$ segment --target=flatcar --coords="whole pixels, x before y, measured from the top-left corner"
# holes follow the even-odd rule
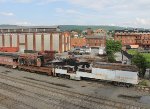
[[[63,67],[59,67],[55,69],[56,76],[57,75],[64,75],[68,76],[72,79],[81,80],[82,78],[86,78],[100,80],[107,81],[113,83],[115,85],[120,86],[124,86],[131,87],[129,86],[138,84],[138,68],[136,66],[130,65],[116,64],[111,63],[97,62],[98,63],[94,63],[91,68],[79,68],[76,72],[73,66],[72,67],[67,66]],[[70,69],[71,68],[71,71]]]

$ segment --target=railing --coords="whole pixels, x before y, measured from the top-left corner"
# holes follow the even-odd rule
[[[128,59],[132,59],[133,55],[132,55],[127,52],[122,50],[123,55],[125,55]]]

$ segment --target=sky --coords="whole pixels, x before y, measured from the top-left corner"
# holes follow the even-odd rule
[[[150,0],[0,0],[0,24],[4,24],[25,25],[76,25],[103,25],[118,26],[131,27],[140,28],[138,27],[146,28],[150,28]]]

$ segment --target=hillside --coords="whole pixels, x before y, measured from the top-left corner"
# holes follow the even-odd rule
[[[81,30],[82,31],[88,29],[86,28],[90,28],[94,30],[97,29],[111,30],[113,31],[114,30],[120,29],[118,30],[126,29],[124,27],[114,26],[106,26],[100,25],[100,26],[86,25],[88,26],[80,25],[61,25],[59,26],[62,31],[66,31],[77,30]]]
[[[99,25],[100,26],[96,25],[98,26],[92,25],[59,25],[59,26],[61,30],[62,31],[66,31],[77,30],[82,31],[88,29],[86,28],[90,28],[94,30],[97,29],[112,30],[110,31],[119,30],[117,29],[121,30],[126,28],[124,27],[115,26],[111,26]],[[16,27],[19,25],[11,25],[3,24],[5,25],[0,25],[0,29],[2,27]],[[127,28],[130,29],[132,28]]]

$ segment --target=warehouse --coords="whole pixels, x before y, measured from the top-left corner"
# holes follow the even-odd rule
[[[17,48],[19,52],[23,52],[25,50],[33,50],[38,51],[51,50],[55,50],[59,52],[63,52],[69,50],[70,50],[70,36],[69,32],[61,32],[59,28],[59,26],[3,26],[5,27],[0,27],[0,47],[11,49],[13,48]]]

